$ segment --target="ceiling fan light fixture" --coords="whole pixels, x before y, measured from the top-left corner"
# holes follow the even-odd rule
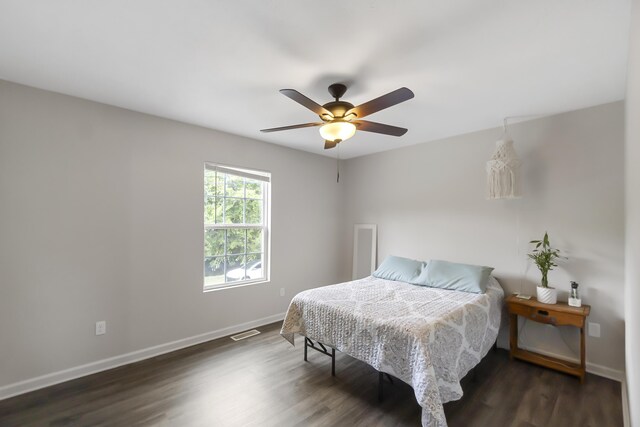
[[[328,141],[344,141],[350,138],[354,135],[356,131],[356,127],[354,124],[344,121],[333,121],[335,122],[328,123],[322,126],[319,130],[320,133],[323,138]]]

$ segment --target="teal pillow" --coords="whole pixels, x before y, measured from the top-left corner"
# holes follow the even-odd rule
[[[463,264],[456,263],[438,260],[430,260],[418,278],[411,283],[424,286],[475,293],[485,293],[488,281],[493,268],[491,267]]]
[[[411,283],[416,280],[423,270],[424,263],[423,262],[395,256],[388,256],[373,274],[373,276],[384,279]]]

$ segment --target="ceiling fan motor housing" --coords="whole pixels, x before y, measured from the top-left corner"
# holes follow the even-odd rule
[[[333,101],[323,105],[324,108],[330,111],[335,119],[339,119],[344,118],[345,114],[355,106],[349,102],[343,101]],[[326,121],[328,120],[325,117],[321,115],[320,118]],[[350,118],[355,118],[354,116]]]

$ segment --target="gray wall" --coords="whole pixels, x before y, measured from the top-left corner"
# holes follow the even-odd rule
[[[335,181],[336,161],[315,155],[74,98],[0,81],[0,361],[0,386],[87,363],[284,312],[292,295],[306,288],[338,282],[339,258],[334,249],[339,246],[339,187]],[[272,175],[272,234],[271,283],[205,293],[202,289],[203,224],[203,163],[209,161],[270,171]],[[98,319],[108,321],[108,334],[96,338],[93,327]],[[286,297],[279,296],[280,287],[286,288]]]
[[[635,427],[640,426],[640,166],[640,8],[640,0],[634,0],[632,8],[630,46],[626,103],[626,223],[626,275],[625,298],[626,340],[626,377],[630,411],[631,425]]]
[[[584,302],[593,306],[589,321],[601,324],[602,338],[587,338],[587,357],[592,369],[608,375],[620,376],[624,366],[623,284],[624,280],[624,209],[623,134],[624,104],[619,102],[512,125],[509,130],[523,163],[522,178],[523,199],[485,201],[485,163],[492,156],[495,142],[501,136],[501,129],[487,130],[346,161],[344,174],[346,213],[345,236],[356,223],[374,223],[378,225],[378,261],[391,254],[425,260],[433,258],[493,266],[497,277],[507,290],[533,294],[540,277],[537,269],[528,262],[529,241],[549,231],[552,243],[566,254],[569,260],[550,273],[550,283],[561,290],[559,298],[566,300],[571,279],[580,283]],[[575,328],[563,328],[558,332],[552,327],[528,323],[521,333],[523,345],[550,353],[576,358],[579,354]],[[350,260],[351,240],[344,238],[345,258]],[[343,277],[348,277],[349,265],[343,263]],[[506,335],[503,330],[500,345],[507,347]]]
[[[501,131],[489,130],[342,162],[341,184],[335,184],[335,160],[113,107],[0,81],[0,387],[57,371],[285,312],[292,295],[304,289],[351,278],[352,226],[358,222],[379,224],[379,260],[390,253],[423,259],[438,258],[495,266],[498,278],[508,290],[534,293],[539,273],[526,262],[527,242],[548,230],[554,243],[571,258],[550,276],[550,281],[566,293],[571,278],[581,283],[585,302],[593,305],[591,321],[602,323],[602,339],[588,339],[588,362],[610,370],[623,370],[623,104],[616,103],[514,125],[509,128],[523,162],[523,199],[514,201],[486,201],[484,166]],[[202,293],[202,169],[204,160],[272,171],[272,283],[207,293]],[[523,344],[557,354],[576,356],[575,330],[560,331],[529,324],[524,328]],[[108,320],[108,334],[97,338],[94,334],[95,320]],[[287,289],[286,297],[278,296],[281,286]]]

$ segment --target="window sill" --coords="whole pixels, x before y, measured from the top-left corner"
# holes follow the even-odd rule
[[[246,281],[239,283],[230,283],[205,287],[203,288],[203,292],[206,293],[215,291],[226,290],[234,288],[249,286],[268,283],[271,281],[268,279],[260,279],[258,280],[250,281]]]

